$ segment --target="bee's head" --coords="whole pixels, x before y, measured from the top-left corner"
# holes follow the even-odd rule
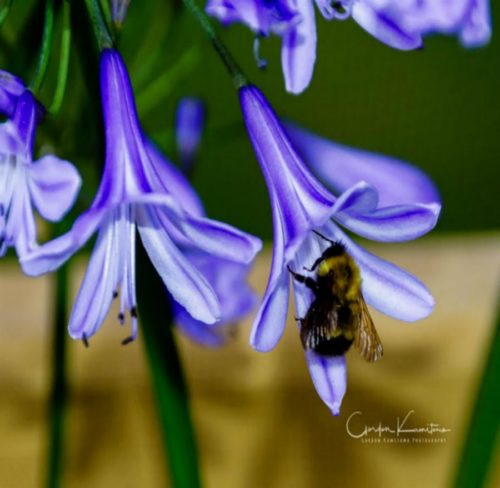
[[[322,255],[322,259],[328,259],[328,258],[340,256],[346,254],[345,246],[339,241],[337,241],[332,243],[332,245],[325,250]]]

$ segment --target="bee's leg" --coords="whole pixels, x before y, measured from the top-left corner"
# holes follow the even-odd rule
[[[321,256],[314,262],[312,267],[310,268],[305,267],[307,266],[303,266],[303,269],[310,272],[314,271],[316,268],[321,262],[324,259],[323,256]]]
[[[296,281],[304,284],[314,292],[316,293],[318,291],[318,287],[317,282],[313,279],[309,277],[304,276],[293,271],[290,267],[291,266],[287,266],[288,270]]]

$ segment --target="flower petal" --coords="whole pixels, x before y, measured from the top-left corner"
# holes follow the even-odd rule
[[[160,193],[164,192],[173,196],[184,210],[191,214],[201,216],[205,214],[202,204],[197,194],[185,176],[171,163],[167,159],[154,145],[151,141],[146,140],[146,148],[151,164],[145,167],[148,180],[153,190]]]
[[[28,254],[24,256],[19,260],[24,273],[30,276],[38,276],[45,273],[53,271],[60,266],[85,244],[99,226],[106,215],[109,209],[104,208],[102,209],[90,210],[80,216],[75,222],[71,230],[65,234],[34,249]]]
[[[246,281],[249,270],[248,266],[221,259],[215,258],[209,254],[197,252],[186,252],[188,259],[204,276],[212,286],[219,300],[221,309],[221,320],[216,324],[208,325],[192,318],[178,303],[174,302],[174,316],[181,329],[195,341],[204,345],[213,346],[219,346],[224,343],[230,329],[224,325],[228,323],[230,328],[235,326],[231,323],[240,320],[252,310],[256,303],[257,297]]]
[[[258,313],[254,320],[250,338],[250,343],[254,349],[262,352],[266,352],[272,350],[276,346],[284,332],[288,308],[289,294],[289,273],[285,266],[283,232],[280,225],[280,221],[274,215],[278,210],[273,207],[273,219],[275,223],[273,245],[273,254],[270,274],[265,292]]]
[[[68,328],[70,336],[74,339],[88,339],[97,331],[104,320],[110,308],[113,298],[113,291],[115,290],[118,261],[115,256],[116,249],[112,234],[111,223],[107,223],[100,231],[83,280],[74,304],[71,314]]]
[[[10,119],[13,116],[16,106],[18,98],[26,89],[23,81],[19,78],[5,71],[0,70],[0,112]]]
[[[299,94],[307,88],[312,78],[316,57],[316,49],[317,37],[313,2],[310,0],[296,0],[296,7],[300,16],[301,20],[290,29],[283,36],[281,55],[282,67],[287,91],[294,94]]]
[[[337,193],[341,193],[361,181],[365,181],[377,189],[379,196],[379,203],[381,207],[410,203],[431,203],[440,201],[439,194],[433,182],[423,171],[407,163],[383,155],[361,150],[338,144],[307,131],[289,122],[285,122],[285,127],[293,144],[303,157],[306,163],[319,178],[331,189]]]
[[[342,193],[337,200],[333,208],[333,212],[335,215],[341,212],[369,213],[375,211],[378,205],[378,193],[375,188],[369,185],[366,182],[362,181],[357,183]]]
[[[369,33],[380,41],[396,49],[403,50],[412,50],[422,47],[422,39],[420,33],[415,31],[406,30],[403,25],[399,24],[397,16],[392,17],[381,9],[374,8],[366,2],[355,2],[352,8],[352,17],[359,25]]]
[[[425,234],[434,228],[437,222],[441,208],[439,204],[410,205],[387,207],[379,209],[373,212],[364,214],[356,211],[346,211],[335,214],[335,220],[351,231],[361,236],[375,241],[388,242],[401,242],[415,239]]]
[[[330,222],[323,227],[325,235],[341,242],[345,245],[347,250],[359,267],[362,278],[362,289],[364,297],[367,303],[383,313],[397,319],[410,322],[425,318],[432,312],[435,303],[433,297],[423,283],[406,271],[370,253],[356,244],[333,223]]]
[[[79,173],[73,165],[52,155],[48,155],[43,157],[29,166],[29,184],[31,197],[33,202],[41,216],[50,221],[57,221],[61,219],[71,207],[75,200],[81,185],[81,179]]]
[[[483,46],[489,42],[492,34],[489,0],[470,0],[471,5],[468,17],[460,32],[460,40],[463,46],[470,48]]]
[[[312,380],[318,394],[335,416],[339,415],[341,404],[347,388],[347,378],[345,356],[324,357],[310,350],[306,352],[306,358]]]
[[[220,306],[214,290],[202,275],[177,248],[163,228],[155,213],[145,205],[138,205],[137,212],[137,220],[139,232],[144,246],[152,262],[174,299],[182,305],[193,317],[206,323],[213,323],[220,319]]]

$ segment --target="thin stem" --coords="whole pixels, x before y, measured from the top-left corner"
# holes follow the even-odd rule
[[[486,482],[495,450],[500,424],[500,417],[498,413],[499,398],[498,393],[498,373],[500,369],[500,303],[497,309],[496,323],[488,356],[484,369],[482,379],[473,409],[468,432],[465,441],[454,485],[457,488],[467,488],[473,486],[486,486]]]
[[[210,40],[213,46],[223,62],[232,77],[234,86],[238,89],[248,84],[248,81],[232,55],[216,33],[209,19],[202,9],[200,9],[194,0],[183,0],[184,4],[197,21],[202,29]]]
[[[56,114],[60,109],[64,96],[67,79],[70,54],[71,40],[71,25],[70,21],[71,5],[69,0],[64,0],[63,5],[63,27],[61,39],[60,58],[56,89],[52,103],[48,110],[52,114]]]
[[[7,2],[0,10],[0,26],[3,25],[3,24],[7,17],[11,7],[13,0],[7,0]]]
[[[85,0],[85,2],[94,31],[95,36],[98,44],[99,50],[101,51],[107,48],[113,48],[113,42],[112,37],[108,29],[101,10],[98,0]]]
[[[45,76],[47,69],[50,54],[52,39],[54,16],[54,0],[47,0],[45,6],[45,16],[41,47],[37,67],[33,79],[29,86],[34,93],[38,92]]]
[[[54,312],[52,355],[52,384],[49,407],[50,422],[49,451],[49,458],[47,464],[47,470],[46,487],[51,488],[56,488],[60,486],[63,463],[62,464],[63,450],[64,420],[67,396],[67,387],[65,370],[66,356],[66,336],[67,314],[66,310],[68,281],[68,271],[67,266],[60,267],[55,276]]]
[[[169,324],[172,316],[162,280],[150,262],[143,248],[139,245],[137,250],[138,258],[137,274],[138,278],[138,298],[139,314],[146,351],[155,392],[157,407],[170,470],[171,485],[176,488],[196,488],[201,486],[199,472],[197,450],[190,412],[188,394],[172,328]]]

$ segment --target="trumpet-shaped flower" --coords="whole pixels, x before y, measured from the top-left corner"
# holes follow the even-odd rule
[[[240,98],[245,124],[267,184],[271,201],[274,227],[273,255],[270,274],[262,304],[254,323],[251,338],[252,347],[260,351],[268,351],[275,347],[284,330],[288,305],[290,274],[287,267],[296,270],[311,269],[312,265],[329,245],[318,233],[336,242],[340,240],[359,268],[362,280],[362,292],[367,303],[385,314],[404,321],[414,321],[425,317],[433,310],[434,300],[426,287],[416,278],[407,272],[365,250],[348,237],[341,227],[368,239],[385,242],[400,242],[414,239],[428,232],[435,226],[440,210],[438,203],[392,205],[381,207],[378,203],[378,191],[363,181],[346,190],[337,198],[328,192],[316,179],[304,164],[268,103],[256,87],[247,86],[240,89]],[[313,381],[319,394],[334,414],[338,414],[346,386],[345,359],[341,356],[325,356],[308,349],[306,355]],[[298,317],[304,317],[313,299],[311,291],[304,285],[294,281],[295,300]]]
[[[351,17],[364,29],[380,41],[394,48],[402,50],[410,50],[422,47],[422,36],[433,33],[441,33],[451,35],[458,35],[463,45],[467,47],[479,46],[487,43],[491,35],[491,25],[488,0],[342,0],[338,1],[324,0],[284,0],[277,2],[261,0],[208,0],[206,9],[209,14],[215,16],[224,24],[239,22],[244,23],[258,35],[265,36],[273,33],[282,37],[282,49],[281,53],[282,67],[287,91],[297,94],[302,92],[310,83],[315,65],[317,37],[314,4],[326,20],[343,20]]]
[[[174,240],[188,260],[198,269],[212,287],[220,304],[220,318],[216,323],[208,324],[192,317],[183,306],[174,300],[172,304],[175,319],[180,329],[191,339],[205,346],[219,346],[224,344],[231,329],[227,326],[239,320],[252,311],[256,304],[257,297],[246,281],[250,268],[249,264],[234,261],[215,256],[198,248],[194,248],[183,236],[174,234]],[[158,175],[157,183],[162,185],[164,191],[168,191],[180,204],[186,211],[201,218],[205,217],[205,212],[198,196],[182,173],[168,161],[162,155],[152,144],[148,143],[148,151],[151,159],[155,159],[156,165],[163,168],[164,172]],[[198,141],[202,130],[202,124],[200,119],[196,118],[197,123],[189,123],[190,144],[179,144],[179,151],[181,160],[186,161],[188,155],[192,160],[196,151]],[[181,113],[178,119],[190,120]],[[183,103],[178,110],[184,110],[187,104]],[[183,150],[188,150],[188,154],[183,154]],[[188,107],[189,112],[194,107]],[[181,127],[177,125],[177,132]],[[177,133],[178,138],[183,136]],[[194,98],[191,103],[195,103]]]
[[[97,331],[108,312],[112,302],[120,294],[120,322],[124,322],[127,311],[131,318],[131,333],[124,343],[134,339],[137,334],[137,312],[135,286],[135,238],[138,231],[144,247],[171,295],[180,304],[196,319],[211,324],[221,317],[221,307],[215,291],[205,277],[181,251],[179,243],[228,260],[247,264],[251,262],[261,245],[259,240],[229,226],[191,213],[186,198],[180,201],[181,186],[177,191],[169,191],[164,184],[172,174],[169,168],[154,156],[142,133],[137,117],[131,85],[124,63],[117,51],[106,48],[101,55],[100,79],[105,132],[106,154],[103,177],[95,199],[89,210],[80,216],[68,233],[40,247],[22,261],[23,267],[28,274],[37,275],[57,268],[88,241],[94,233],[98,233],[96,243],[70,318],[69,331],[73,338],[85,341]]]
[[[59,221],[73,204],[81,184],[80,176],[72,164],[53,155],[47,155],[33,162],[33,145],[40,108],[33,95],[22,86],[22,81],[5,73],[0,76],[0,110],[11,118],[0,125],[0,256],[4,255],[9,247],[15,247],[17,253],[20,258],[37,246],[36,241],[36,227],[34,215],[34,208],[45,219],[51,221]]]

